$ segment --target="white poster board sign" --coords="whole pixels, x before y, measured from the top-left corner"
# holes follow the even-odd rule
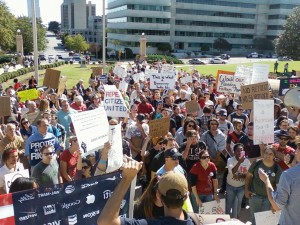
[[[150,89],[174,89],[175,85],[175,81],[176,77],[174,74],[175,73],[152,73],[150,76]]]
[[[187,76],[180,78],[181,83],[185,84],[192,83],[192,76]]]
[[[135,83],[138,83],[140,80],[143,81],[145,80],[145,75],[142,71],[141,73],[137,73],[132,75],[132,77]]]
[[[112,172],[117,170],[122,166],[123,162],[122,140],[121,125],[122,124],[117,124],[119,125],[110,125],[109,128],[109,141],[111,144],[111,148],[108,154],[108,161],[107,166],[106,173]]]
[[[263,82],[267,82],[268,81],[269,71],[269,64],[253,64],[253,73],[251,81],[251,84],[259,83]]]
[[[205,225],[219,224],[236,225],[241,225],[244,223],[237,223],[239,224],[233,223],[228,223],[230,224],[225,223],[226,221],[230,222],[234,222],[232,221],[230,221],[230,215],[224,214],[214,215],[204,214],[200,214],[201,218],[200,221]]]
[[[13,181],[20,177],[24,177],[28,178],[30,177],[29,174],[29,170],[27,169],[25,170],[17,171],[13,173],[11,173],[4,175],[5,184],[6,192],[7,193],[9,193],[9,190],[11,185]]]
[[[177,69],[172,65],[168,64],[163,64],[162,67],[162,71],[163,73],[168,72],[166,73],[170,72],[173,72]]]
[[[199,213],[202,214],[225,214],[225,199],[220,199],[220,203],[218,203],[215,201],[207,202],[202,204],[202,207],[199,208]]]
[[[107,116],[116,117],[128,117],[128,110],[126,106],[125,102],[120,92],[116,87],[115,85],[104,85],[105,94],[104,98],[104,102],[103,105],[106,112]]]
[[[254,213],[256,224],[269,225],[274,225],[279,223],[280,211],[278,211],[274,213],[270,210],[271,211],[266,211],[255,213]]]
[[[94,151],[100,149],[103,144],[108,141],[108,132],[109,126],[106,113],[103,107],[99,107],[99,108],[70,115],[75,129],[77,138],[79,142],[79,145],[84,154],[90,151]]]
[[[274,143],[274,99],[268,100],[255,99],[253,102],[253,120],[254,124],[253,135],[254,145],[271,143]]]
[[[122,80],[119,84],[118,90],[119,89],[121,91],[126,92],[128,87],[128,83],[124,80]]]
[[[127,76],[127,74],[126,69],[125,69],[119,65],[116,65],[113,70],[113,73],[120,77],[122,77],[122,78]]]
[[[248,78],[239,76],[224,74],[219,74],[218,78],[217,89],[218,92],[231,93],[241,94],[241,87],[242,85],[246,85],[247,81],[247,79]]]

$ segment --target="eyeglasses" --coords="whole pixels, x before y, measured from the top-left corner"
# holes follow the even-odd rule
[[[88,169],[90,167],[88,166],[83,166],[82,169]]]
[[[206,159],[210,159],[210,157],[208,156],[202,156],[201,159],[205,160]]]
[[[25,125],[29,123],[29,121],[25,121],[21,124]]]
[[[240,108],[236,110],[243,111],[241,110],[244,110]]]
[[[48,153],[43,153],[43,155],[47,156],[51,156],[55,154],[55,152],[50,152]]]
[[[188,127],[194,127],[196,125],[192,124],[188,124]]]

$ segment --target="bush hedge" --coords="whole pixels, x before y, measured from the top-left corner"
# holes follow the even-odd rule
[[[22,68],[16,71],[11,72],[7,72],[0,75],[0,83],[2,83],[15,78],[26,74],[34,71],[34,67],[30,67],[26,68]],[[61,62],[56,62],[52,64],[43,65],[39,65],[38,69],[41,70],[51,68],[58,67],[65,64],[64,63],[63,61],[59,61]]]
[[[183,62],[182,61],[175,58],[171,56],[163,55],[153,54],[151,55],[147,55],[147,61],[148,63],[152,63],[154,62],[166,60],[167,63],[169,63],[173,62],[175,64],[183,64]]]

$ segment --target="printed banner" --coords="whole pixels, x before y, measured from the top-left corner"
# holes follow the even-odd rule
[[[20,177],[25,177],[29,178],[30,177],[29,174],[29,170],[27,169],[25,170],[17,171],[13,173],[5,174],[4,177],[5,183],[6,193],[9,193],[9,190],[11,185],[14,180]]]
[[[97,220],[108,199],[110,198],[115,188],[120,181],[121,177],[120,172],[116,172],[99,176],[78,180],[64,184],[55,188],[37,189],[29,190],[0,196],[0,224],[19,225],[37,224],[42,225],[64,225],[87,224],[97,224]],[[129,202],[130,193],[128,191],[124,198],[120,207],[120,216],[128,218]]]
[[[256,224],[271,225],[278,224],[279,222],[280,215],[280,211],[278,211],[274,213],[270,210],[271,211],[266,211],[255,213],[254,213]]]
[[[280,96],[284,96],[288,90],[290,90],[292,88],[296,87],[300,87],[300,78],[283,78],[285,79],[280,79],[280,83],[279,94]]]
[[[202,204],[202,207],[199,208],[199,213],[202,214],[225,214],[225,199],[220,199],[220,203],[218,203],[215,201],[207,202]]]
[[[200,110],[200,106],[198,102],[196,100],[192,100],[192,101],[185,102],[185,106],[188,114],[190,114],[194,112],[198,112]]]
[[[263,144],[274,143],[274,101],[273,99],[267,100],[257,100],[255,99],[253,103],[253,123],[254,121],[253,137],[254,145]]]
[[[125,102],[119,90],[117,89],[115,85],[104,85],[105,94],[104,99],[104,103],[103,103],[105,111],[106,111],[107,115],[107,116],[116,117],[127,117],[129,116],[127,107],[126,106]]]
[[[264,82],[262,83],[253,84],[249,85],[241,86],[241,102],[244,108],[247,109],[252,109],[253,107],[253,103],[254,99],[268,99],[269,97],[269,86],[268,82]]]
[[[253,73],[251,81],[251,84],[254,84],[268,81],[269,71],[269,64],[253,64]]]
[[[70,115],[75,129],[77,138],[78,138],[79,144],[83,153],[100,149],[100,147],[104,145],[104,143],[108,141],[108,132],[109,126],[106,113],[103,107],[99,107],[99,108]]]
[[[224,74],[218,74],[217,81],[217,91],[220,92],[229,93],[233,93],[240,94],[241,90],[241,86],[246,85],[247,79],[247,77],[243,77],[239,76]]]
[[[150,89],[174,89],[175,85],[175,81],[176,75],[175,77],[174,73],[151,73],[150,76]]]
[[[38,98],[39,97],[38,94],[37,90],[34,88],[32,89],[31,89],[23,91],[18,91],[17,94],[19,98],[20,103],[21,102],[24,102],[28,100],[33,100]]]
[[[164,137],[168,133],[170,125],[170,119],[168,118],[161,118],[163,119],[158,119],[149,121],[149,135],[152,137]]]
[[[10,97],[2,96],[0,98],[0,116],[2,117],[6,116],[10,116],[11,114],[11,110]],[[4,123],[4,121],[1,122]]]

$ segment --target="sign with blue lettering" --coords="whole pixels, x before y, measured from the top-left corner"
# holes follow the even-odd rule
[[[120,182],[121,176],[121,172],[117,172],[80,180],[63,184],[61,187],[42,189],[37,189],[20,192],[13,194],[13,203],[15,223],[17,225],[39,224],[40,225],[59,225],[82,224],[92,225],[97,224],[97,220],[108,199],[109,199],[118,183]],[[129,190],[120,204],[120,216],[128,217],[129,205]]]

